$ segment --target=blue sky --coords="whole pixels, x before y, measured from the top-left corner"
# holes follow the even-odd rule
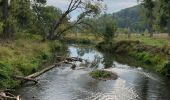
[[[123,9],[128,8],[134,6],[138,4],[137,1],[138,0],[104,0],[104,2],[107,6],[107,13],[111,13],[119,11]],[[47,4],[50,5],[52,5],[59,8],[63,10],[67,10],[66,9],[68,6],[69,2],[68,1],[70,0],[47,0]],[[75,16],[78,15],[78,12],[74,12],[70,15],[73,17],[77,17]]]

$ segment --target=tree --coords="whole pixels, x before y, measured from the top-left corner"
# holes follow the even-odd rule
[[[117,29],[115,24],[114,21],[106,21],[105,28],[105,32],[103,33],[104,39],[105,41],[109,43],[113,41],[112,40],[115,35],[115,33]]]
[[[106,16],[104,15],[100,17],[97,22],[98,24],[98,32],[97,33],[103,38],[106,43],[111,43],[113,38],[115,37],[115,33],[117,30],[116,24],[115,23],[113,19],[109,17],[109,18]]]
[[[55,18],[60,18],[62,14],[62,11],[59,9],[52,6],[34,6],[33,8],[35,12],[36,17],[35,17],[34,21],[35,20],[33,27],[33,30],[32,30],[34,33],[41,34],[43,37],[45,41],[47,34],[50,29],[52,25],[52,21],[53,22],[57,19]],[[68,19],[70,18],[66,17],[65,17],[62,24],[57,28],[59,29],[56,29],[56,32],[59,33],[64,29],[62,28],[66,29],[65,28],[68,24]]]
[[[3,27],[3,32],[2,37],[6,39],[11,38],[12,35],[10,31],[9,20],[8,21],[9,15],[9,10],[8,5],[9,7],[8,2],[8,0],[4,0],[0,1],[2,2],[2,13]]]
[[[17,28],[24,28],[22,27],[28,28],[28,23],[32,22],[29,19],[31,18],[31,14],[30,1],[28,0],[3,0],[2,3],[2,14],[3,28],[3,32],[2,37],[6,39],[12,38],[13,37],[15,32],[16,32]]]
[[[168,0],[159,0],[160,6],[160,26],[163,27],[167,27],[167,31],[168,31],[170,37],[170,1]]]
[[[146,16],[147,18],[148,30],[150,34],[150,37],[153,37],[153,30],[154,16],[154,9],[155,5],[153,0],[139,0],[137,1],[141,1],[142,4],[146,10],[145,11]]]
[[[63,21],[66,17],[67,16],[72,12],[78,9],[81,10],[82,13],[80,13],[75,22],[76,23],[74,23],[70,26],[63,30],[64,32],[67,31],[67,30],[72,28],[78,24],[81,24],[81,20],[86,17],[88,16],[90,16],[88,17],[93,16],[99,13],[100,13],[101,7],[101,6],[98,1],[102,1],[100,0],[84,0],[86,1],[82,0],[70,0],[69,6],[68,6],[67,10],[63,13],[59,19],[57,18],[53,23],[52,21],[52,26],[51,24],[50,29],[47,36],[47,39],[51,40],[54,39],[58,38],[58,34],[55,34],[55,32],[63,22]],[[61,36],[61,33],[63,32],[61,32],[59,36]]]
[[[17,10],[13,12],[14,16],[15,17],[20,28],[24,29],[29,28],[31,23],[32,23],[32,20],[33,16],[32,11],[30,5],[31,7],[31,3],[30,0],[18,0],[19,1],[15,3],[16,6],[12,8]],[[18,1],[16,0],[14,0],[12,1]]]

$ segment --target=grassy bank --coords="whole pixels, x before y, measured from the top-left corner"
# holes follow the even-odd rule
[[[132,33],[130,38],[128,38],[128,36],[124,34],[120,34],[116,37],[115,38],[114,40],[117,41],[130,40],[135,41],[139,41],[146,45],[155,46],[157,47],[170,46],[170,37],[168,37],[168,34],[162,34],[164,33],[160,34],[153,34],[155,35],[151,38],[147,35],[133,34]]]
[[[165,75],[169,75],[170,73],[170,47],[166,45],[164,46],[158,46],[148,45],[144,43],[139,41],[138,39],[137,41],[131,40],[118,40],[120,41],[116,41],[111,45],[107,45],[103,43],[99,43],[97,46],[98,49],[104,51],[111,51],[113,53],[124,55],[125,57],[129,56],[135,58],[137,60],[138,60],[146,65],[149,65],[150,67],[146,69],[151,69],[155,71]]]
[[[41,42],[41,38],[39,36],[31,35],[27,35],[29,36],[20,37],[20,39],[16,39],[11,41],[1,41],[0,44],[0,89],[5,88],[10,88],[14,87],[18,85],[18,82],[14,80],[13,80],[12,76],[17,75],[21,76],[25,76],[30,74],[36,71],[42,67],[43,65],[44,64],[51,60],[52,56],[52,51],[54,51],[56,49],[60,49],[61,45],[59,42]]]
[[[127,55],[133,57],[138,60],[148,65],[150,65],[150,67],[154,70],[163,74],[169,74],[169,68],[170,66],[168,64],[170,60],[170,48],[168,47],[159,47],[143,44],[143,43],[139,41],[125,40],[124,41],[120,41],[115,43],[114,45],[114,49],[113,51],[118,54],[122,54]]]

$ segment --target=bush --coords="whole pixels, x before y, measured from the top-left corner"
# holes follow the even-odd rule
[[[7,88],[14,87],[16,85],[16,81],[15,81],[11,78],[14,73],[14,68],[12,67],[11,66],[8,62],[2,61],[0,61],[0,81],[1,79],[0,84],[0,88]]]
[[[52,41],[48,43],[50,44],[49,45],[50,47],[52,52],[61,51],[63,48],[63,46],[61,42],[57,41]]]

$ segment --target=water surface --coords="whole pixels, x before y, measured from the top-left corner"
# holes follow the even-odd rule
[[[80,57],[87,60],[87,62],[92,62],[83,64],[77,63],[78,67],[74,70],[71,69],[69,65],[64,65],[58,68],[56,68],[44,74],[38,78],[39,82],[37,85],[24,87],[18,90],[18,93],[21,94],[22,100],[170,100],[170,89],[168,85],[168,81],[164,78],[159,75],[153,73],[142,69],[142,65],[138,64],[133,64],[137,66],[131,66],[127,63],[121,63],[119,58],[119,62],[115,59],[114,55],[106,53],[101,53],[96,50],[92,48],[87,47],[83,48],[72,46],[70,46],[68,50],[69,50],[69,56],[74,57]],[[101,81],[93,79],[88,75],[89,72],[96,69],[104,69],[118,73],[119,78],[117,80]],[[133,62],[133,60],[130,61]]]

